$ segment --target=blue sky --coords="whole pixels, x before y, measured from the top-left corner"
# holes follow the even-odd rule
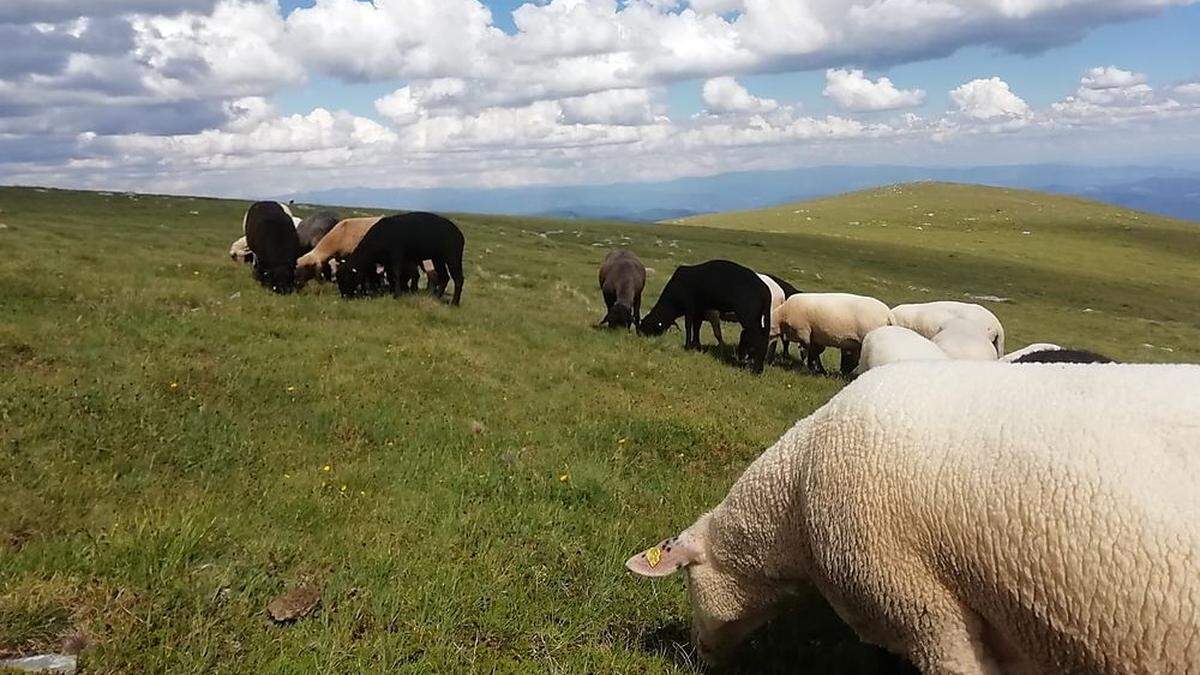
[[[1060,162],[1200,166],[1200,0],[853,0],[544,0],[525,7],[522,31],[512,21],[520,0],[177,0],[3,0],[0,11],[0,182],[224,194],[283,193],[337,187],[474,187],[650,181],[734,171],[834,164],[918,163],[942,166]]]

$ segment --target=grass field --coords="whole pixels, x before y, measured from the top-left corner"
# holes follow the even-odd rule
[[[954,186],[925,185],[872,192],[766,212],[710,217],[680,225],[643,226],[476,216],[456,216],[467,237],[467,280],[461,309],[421,297],[343,302],[331,286],[312,286],[288,298],[270,295],[225,256],[246,204],[214,200],[0,188],[0,457],[0,656],[57,649],[65,636],[83,635],[87,672],[483,671],[688,672],[699,668],[687,645],[688,609],[679,579],[650,584],[626,575],[624,558],[688,524],[722,497],[749,461],[842,385],[776,365],[759,377],[728,366],[726,352],[684,353],[678,331],[653,340],[590,328],[603,314],[595,276],[600,258],[615,245],[633,248],[652,269],[647,308],[676,264],[723,256],[784,277],[803,289],[866,292],[892,303],[975,295],[1007,298],[989,304],[1006,322],[1012,348],[1044,339],[1091,348],[1131,361],[1188,361],[1200,358],[1200,231],[1193,225],[1055,197]],[[790,619],[767,628],[741,656],[742,671],[887,672],[903,665],[856,640],[819,598],[800,598]],[[303,582],[322,588],[322,605],[315,615],[283,628],[268,621],[264,608],[276,594]]]

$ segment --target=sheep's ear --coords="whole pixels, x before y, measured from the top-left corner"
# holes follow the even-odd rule
[[[631,557],[626,562],[626,568],[640,576],[655,578],[668,576],[689,565],[703,561],[705,557],[705,540],[688,530],[678,536],[664,540],[657,545]]]

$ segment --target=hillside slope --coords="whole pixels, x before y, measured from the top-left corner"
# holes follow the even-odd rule
[[[602,315],[596,266],[614,246],[633,248],[651,269],[644,307],[651,306],[675,265],[713,258],[734,259],[812,290],[845,290],[898,302],[991,295],[1014,347],[1042,339],[1094,349],[1131,361],[1179,361],[1200,359],[1200,283],[1195,262],[1196,234],[1105,220],[1077,226],[1114,232],[1126,257],[1153,271],[1136,280],[1083,263],[1112,243],[1058,228],[1074,247],[1036,264],[999,246],[979,246],[956,220],[940,229],[971,252],[941,249],[929,228],[834,225],[794,234],[482,216],[455,216],[467,237],[465,291],[460,309],[419,297],[342,301],[332,286],[316,284],[286,298],[268,294],[226,256],[247,204],[220,200],[0,188],[0,477],[0,656],[56,649],[65,635],[82,632],[95,646],[83,656],[87,672],[514,672],[692,672],[697,666],[687,643],[689,612],[680,582],[640,583],[622,568],[626,556],[670,534],[719,501],[746,465],[795,423],[837,393],[841,381],[807,376],[789,364],[770,366],[761,378],[728,366],[729,351],[684,352],[677,330],[655,340],[591,328]],[[859,642],[820,600],[805,596],[794,613],[758,636],[741,660],[745,672],[889,672],[895,662]],[[320,612],[287,628],[269,624],[263,609],[283,589],[309,581],[323,589]],[[1029,248],[1003,219],[985,235]],[[870,221],[872,212],[859,206],[852,218]]]
[[[1030,269],[1047,274],[1071,271],[1085,308],[1132,288],[1147,302],[1161,304],[1181,285],[1200,283],[1200,226],[1190,222],[1161,217],[1077,198],[1020,190],[945,183],[916,183],[893,186],[760,210],[699,216],[671,222],[684,225],[795,235],[813,241],[844,241],[866,246],[884,246],[945,257],[987,260],[991,265],[1012,266],[1015,277]],[[1190,307],[1168,301],[1161,305],[1165,316],[1195,317]],[[1006,295],[1002,288],[992,295]]]

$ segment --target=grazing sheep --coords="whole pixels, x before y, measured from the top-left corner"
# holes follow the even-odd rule
[[[1038,363],[1047,364],[1108,364],[1117,363],[1114,359],[1091,351],[1060,348],[1030,352],[1018,358],[1013,363],[1022,364]]]
[[[318,244],[341,220],[337,214],[329,211],[320,211],[301,220],[297,226],[297,234],[305,253],[313,250]]]
[[[251,204],[244,217],[244,229],[248,246],[253,253],[254,276],[261,284],[280,294],[291,293],[295,288],[295,267],[300,250],[300,244],[293,221],[285,207],[277,202],[266,201]]]
[[[946,353],[930,340],[909,329],[898,326],[884,326],[871,331],[864,338],[859,363],[853,374],[860,375],[872,369],[885,365],[906,361],[948,360]]]
[[[942,329],[932,338],[932,342],[940,348],[950,359],[961,360],[995,361],[999,357],[996,348],[987,331],[975,321],[964,319],[951,319],[943,324]]]
[[[766,356],[770,321],[770,293],[756,273],[741,265],[725,260],[714,260],[692,266],[682,265],[677,267],[661,293],[657,303],[638,325],[639,334],[653,336],[661,334],[681,316],[685,319],[685,349],[700,349],[700,326],[709,312],[733,313],[743,328],[736,352],[739,362],[747,363],[754,372],[762,373]]]
[[[232,260],[239,263],[247,264],[253,262],[253,253],[250,248],[244,235],[231,244],[229,254]]]
[[[302,284],[320,275],[327,279],[333,278],[334,261],[348,258],[354,251],[364,236],[382,218],[378,216],[345,219],[337,223],[317,244],[313,250],[303,255],[297,262],[297,280]],[[439,280],[432,261],[426,259],[423,263],[428,288],[432,290],[439,285]],[[401,282],[413,291],[418,290],[418,277],[414,274],[415,270],[409,267],[405,272],[409,275]]]
[[[841,349],[841,372],[848,377],[857,365],[862,344],[867,334],[880,327],[892,325],[891,312],[885,304],[873,298],[845,293],[800,293],[787,299],[778,311],[782,335],[789,340],[798,342],[806,354],[809,370],[820,375],[826,373],[820,358],[825,348]]]
[[[899,363],[866,374],[784,435],[743,473],[722,503],[677,536],[631,558],[625,565],[640,576],[662,577],[683,569],[691,599],[694,640],[704,658],[717,661],[780,609],[782,600],[813,586],[862,639],[901,654],[926,673],[1200,673],[1200,495],[1194,480],[1200,469],[1200,368],[1194,366],[1012,367],[996,363]]]
[[[1050,343],[1036,343],[1003,356],[998,360],[1011,363],[1016,361],[1027,354],[1044,351],[1059,350],[1063,348],[1058,345]]]
[[[430,291],[439,298],[444,294],[448,279],[453,279],[455,285],[452,304],[459,305],[463,288],[464,278],[462,261],[465,239],[457,225],[445,218],[431,213],[413,212],[383,218],[368,230],[345,263],[339,266],[337,282],[343,297],[353,297],[362,293],[377,265],[382,265],[388,274],[392,292],[395,296],[410,289],[406,281],[414,277],[422,261],[431,260],[439,283],[430,285]]]
[[[784,290],[772,277],[760,273],[756,273],[771,295],[771,307],[772,317],[770,325],[768,355],[774,351],[774,340],[779,337],[780,333],[776,314],[778,307],[782,305],[787,296]],[[705,319],[710,322],[715,338],[720,345],[724,345],[722,332],[720,324],[722,320],[737,323],[736,315],[729,313],[723,314],[714,310],[706,313]]]
[[[330,260],[349,257],[372,226],[379,221],[381,217],[362,217],[342,220],[331,229],[312,250],[299,258],[296,267],[296,278],[302,284],[327,271]]]
[[[599,272],[599,283],[607,309],[605,317],[600,321],[600,325],[616,328],[627,328],[637,325],[640,321],[640,303],[646,280],[646,268],[634,252],[619,248],[609,253],[601,264]]]
[[[926,303],[900,305],[892,309],[896,325],[903,326],[931,339],[942,329],[946,322],[955,319],[965,319],[974,321],[987,331],[989,339],[993,343],[997,355],[1004,355],[1004,328],[996,315],[986,308],[976,304],[953,301],[938,301]]]

